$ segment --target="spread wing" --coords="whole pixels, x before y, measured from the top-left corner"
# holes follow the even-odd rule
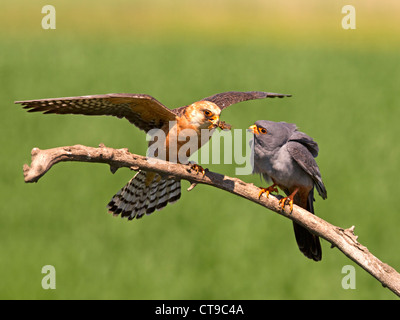
[[[289,94],[285,94],[265,92],[258,91],[242,92],[230,91],[232,92],[227,92],[216,94],[212,96],[202,99],[204,101],[209,101],[214,103],[222,110],[233,104],[239,103],[239,102],[251,100],[269,98],[273,98],[277,97],[279,98],[288,97],[292,96]]]
[[[209,101],[214,103],[222,110],[233,104],[235,104],[243,101],[268,98],[272,98],[279,97],[277,98],[287,97],[291,97],[291,94],[286,94],[263,92],[258,91],[244,92],[231,91],[229,92],[220,93],[200,100],[201,101]],[[172,110],[176,114],[181,114],[186,107],[187,106],[183,106]]]
[[[105,115],[114,116],[120,118],[125,118],[140,129],[146,131],[157,128],[161,128],[166,122],[176,120],[176,116],[173,112],[151,96],[144,94],[107,94],[103,95],[95,95],[47,99],[20,101],[16,101],[17,104],[21,104],[30,112],[42,112],[46,114],[52,113],[59,114]]]
[[[287,144],[287,149],[292,157],[307,174],[309,174],[314,181],[316,187],[319,193],[323,199],[327,199],[327,192],[322,180],[319,168],[313,156],[308,147],[304,144],[298,141],[292,141],[290,140]]]

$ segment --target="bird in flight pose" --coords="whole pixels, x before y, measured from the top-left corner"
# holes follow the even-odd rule
[[[266,188],[261,188],[259,198],[264,192],[267,196],[272,192],[278,192],[277,186],[284,191],[287,196],[279,200],[282,210],[287,202],[290,206],[291,211],[294,203],[314,214],[314,186],[323,199],[327,199],[327,192],[321,177],[319,168],[314,158],[317,157],[319,151],[318,144],[310,137],[304,133],[297,130],[296,125],[284,122],[276,122],[261,120],[248,128],[254,133],[254,143],[253,147],[254,159],[253,173],[261,174],[268,183],[272,180],[273,184]],[[293,223],[296,241],[301,252],[307,257],[316,261],[320,261],[322,257],[322,252],[319,238],[298,224]]]
[[[20,104],[30,112],[37,112],[61,114],[108,115],[125,118],[140,129],[148,133],[161,130],[164,136],[162,143],[164,147],[166,161],[172,161],[182,163],[187,163],[188,158],[209,139],[215,127],[230,128],[219,119],[222,110],[233,104],[248,100],[290,96],[286,94],[273,93],[256,91],[248,92],[236,92],[235,91],[216,94],[186,106],[174,109],[170,109],[148,94],[108,94],[21,101],[14,102]],[[181,186],[180,181],[169,177],[163,177],[153,172],[139,171],[123,188],[114,195],[108,205],[108,210],[115,215],[120,215],[129,219],[140,218],[145,214],[149,214],[165,207],[168,203],[177,201],[181,194]],[[196,145],[190,147],[182,156],[179,152],[180,147],[187,142],[177,138],[184,131],[195,137]],[[207,139],[202,139],[201,135],[204,130],[211,131]],[[204,171],[201,167],[197,166],[196,170]],[[174,144],[174,148],[169,147]],[[152,143],[150,140],[149,147]]]

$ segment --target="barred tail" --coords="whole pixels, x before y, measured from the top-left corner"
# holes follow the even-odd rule
[[[169,202],[172,203],[180,199],[181,193],[181,182],[173,179],[163,179],[160,175],[150,172],[140,171],[116,194],[115,194],[107,206],[110,213],[124,217],[128,217],[129,221],[135,218],[139,219],[145,214],[150,214],[156,210],[160,210],[166,206]]]

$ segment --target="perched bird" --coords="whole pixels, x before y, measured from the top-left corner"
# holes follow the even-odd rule
[[[162,143],[165,148],[165,160],[183,163],[187,163],[188,158],[209,139],[212,133],[208,135],[208,139],[202,139],[201,132],[205,130],[212,131],[217,127],[230,128],[219,119],[221,111],[230,105],[248,100],[290,96],[285,94],[252,91],[254,92],[230,92],[220,93],[185,106],[171,110],[151,96],[144,94],[108,94],[22,101],[14,102],[22,105],[30,112],[39,112],[61,114],[108,115],[125,118],[140,129],[149,133],[155,130],[164,135]],[[108,205],[108,210],[115,215],[120,215],[129,219],[140,218],[145,214],[149,214],[165,207],[167,203],[177,201],[181,195],[181,186],[180,181],[169,177],[164,177],[153,172],[139,171],[123,188],[114,195]],[[189,130],[195,138],[189,141],[196,141],[195,145],[188,149],[183,156],[179,154],[179,150],[186,141],[182,141],[177,138],[181,132]],[[197,170],[204,170],[197,165]]]
[[[268,183],[272,180],[273,184],[266,188],[261,188],[259,196],[266,192],[267,197],[271,192],[278,192],[277,186],[285,192],[286,197],[280,200],[280,204],[283,209],[287,201],[292,211],[294,203],[314,214],[313,200],[314,202],[314,186],[323,199],[327,199],[327,192],[321,177],[319,168],[314,158],[317,157],[319,151],[318,144],[310,137],[304,133],[297,130],[297,125],[283,122],[276,122],[261,120],[248,128],[254,133],[254,143],[253,147],[254,157],[254,162],[253,173],[261,174]],[[298,224],[293,223],[296,240],[300,250],[305,256],[316,261],[322,260],[322,252],[319,238]]]

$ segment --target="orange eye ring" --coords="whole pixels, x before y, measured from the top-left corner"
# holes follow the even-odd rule
[[[259,133],[263,134],[267,134],[267,130],[265,128],[259,127],[258,128]]]
[[[208,110],[205,110],[203,111],[205,116],[209,117],[212,116],[212,112]]]

